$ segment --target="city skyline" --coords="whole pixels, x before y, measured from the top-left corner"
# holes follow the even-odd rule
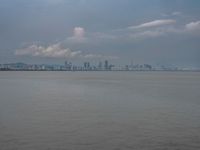
[[[124,64],[122,64],[118,65],[108,61],[109,60],[102,61],[104,62],[100,61],[97,63],[92,63],[89,61],[82,62],[82,64],[74,64],[73,62],[69,61],[66,60],[63,64],[29,64],[21,62],[15,63],[8,63],[0,64],[0,71],[200,71],[200,68],[189,68],[173,66],[169,66],[159,65],[155,66],[150,64],[140,64],[131,62],[131,64],[122,65]]]
[[[104,60],[108,60],[118,64],[127,64],[132,60],[140,64],[148,63],[154,65],[164,65],[168,66],[172,65],[180,67],[196,68],[200,68],[200,9],[200,2],[195,0],[176,0],[172,1],[158,0],[146,1],[148,0],[108,0],[40,0],[32,0],[28,1],[20,0],[0,0],[0,17],[1,21],[0,28],[0,64],[13,62],[23,62],[32,64],[36,63],[43,64],[61,63],[66,59],[71,60],[75,63],[79,64],[86,61],[93,62],[98,62]]]
[[[41,71],[130,71],[148,70],[150,71],[156,68],[152,68],[152,66],[148,64],[135,64],[131,63],[130,65],[120,65],[118,66],[111,63],[107,60],[106,59],[103,63],[102,61],[98,62],[98,64],[94,64],[88,61],[84,62],[81,63],[83,64],[72,64],[74,63],[66,60],[63,64],[28,64],[20,62],[16,63],[14,63],[0,64],[0,71]],[[170,69],[169,67],[168,69]]]

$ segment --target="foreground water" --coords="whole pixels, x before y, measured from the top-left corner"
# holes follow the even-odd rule
[[[3,150],[127,150],[131,149],[138,150],[200,150],[200,73],[190,72],[0,72],[0,149]]]

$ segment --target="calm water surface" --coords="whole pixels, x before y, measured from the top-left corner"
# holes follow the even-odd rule
[[[0,150],[133,150],[200,150],[200,73],[190,72],[0,72]]]

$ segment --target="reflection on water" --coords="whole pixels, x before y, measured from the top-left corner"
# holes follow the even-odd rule
[[[200,150],[200,73],[184,72],[0,72],[0,149],[3,150],[89,150],[124,150],[128,149],[149,150]]]

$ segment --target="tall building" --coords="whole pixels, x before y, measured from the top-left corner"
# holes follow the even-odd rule
[[[90,68],[90,63],[88,62],[84,62],[84,68],[85,70],[89,70]]]
[[[65,61],[65,64],[64,62],[66,69],[68,65],[68,61]]]
[[[104,69],[106,70],[110,69],[109,68],[108,60],[105,60]]]
[[[70,61],[68,64],[68,61],[65,61],[65,69],[69,71],[72,69],[72,63]]]

